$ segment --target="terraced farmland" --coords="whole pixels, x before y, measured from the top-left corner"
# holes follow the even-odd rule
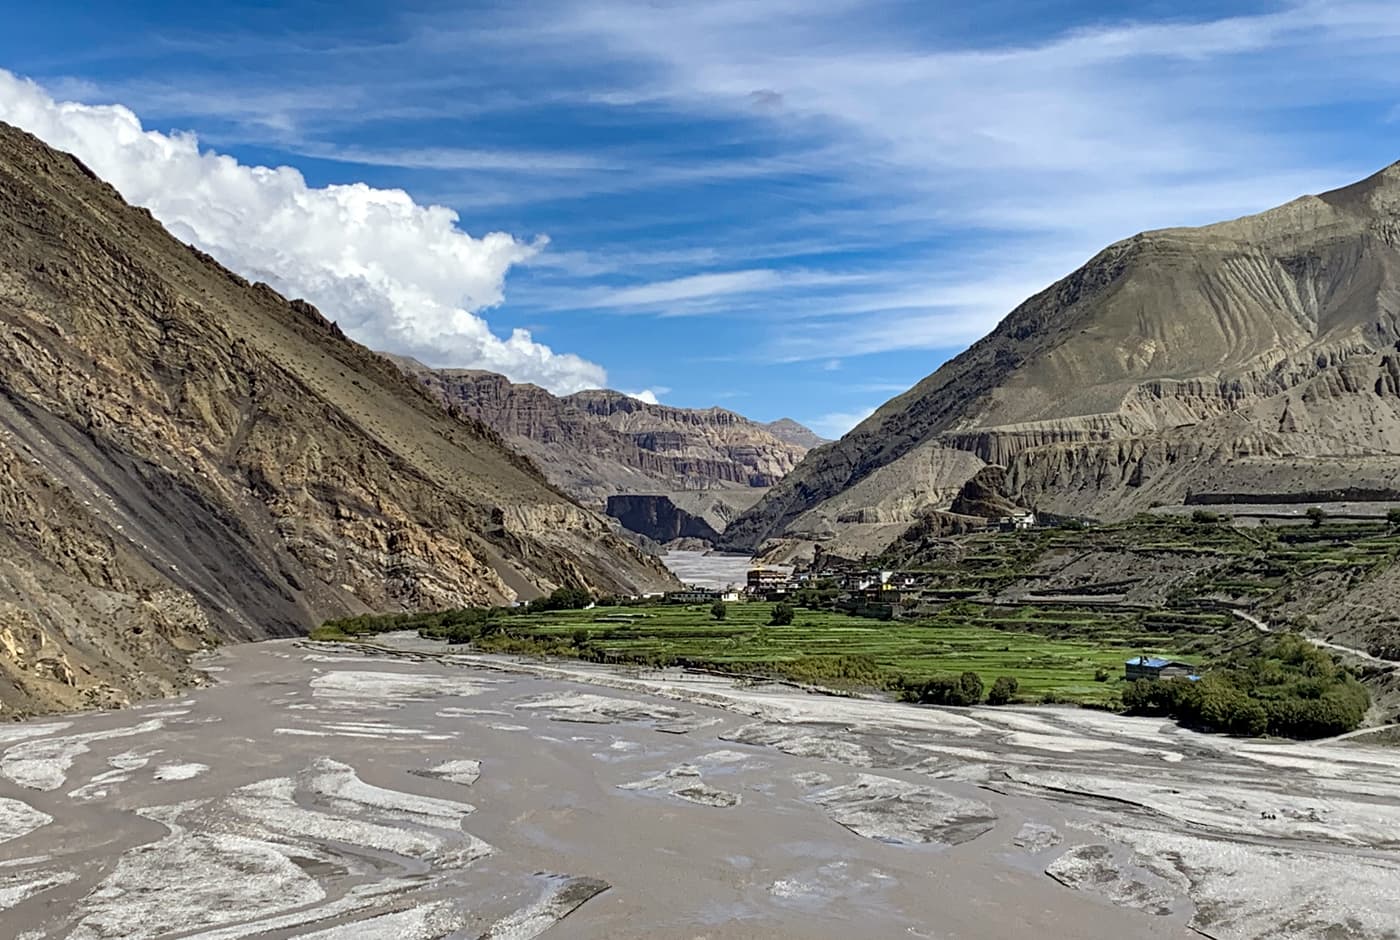
[[[728,604],[726,619],[715,621],[708,606],[636,606],[500,615],[472,641],[477,648],[497,652],[579,657],[604,662],[694,666],[736,673],[761,674],[837,687],[890,688],[940,675],[976,671],[988,685],[1000,675],[1016,677],[1022,698],[1108,705],[1117,702],[1124,659],[1143,653],[1181,658],[1213,638],[1189,625],[1180,630],[1144,629],[1140,616],[1095,611],[1014,609],[968,604],[956,604],[939,616],[915,622],[885,621],[799,608],[791,626],[770,626],[773,603]],[[435,625],[405,618],[394,625],[401,629],[417,627],[432,635]]]
[[[546,611],[515,609],[474,610],[363,618],[331,624],[319,634],[326,638],[408,629],[501,653],[578,658],[611,663],[708,668],[737,674],[757,674],[834,687],[895,690],[941,676],[977,672],[987,686],[1000,675],[1017,679],[1020,700],[1118,705],[1124,660],[1144,653],[1210,666],[1259,635],[1232,612],[1245,609],[1282,626],[1294,622],[1298,597],[1322,599],[1390,568],[1400,551],[1400,533],[1385,523],[1302,525],[1241,529],[1219,520],[1143,517],[1117,526],[981,534],[937,541],[885,564],[923,573],[924,586],[906,620],[876,620],[816,607],[826,604],[809,598],[789,626],[771,626],[772,603],[730,603],[723,620],[715,620],[708,605],[686,607],[649,604]]]

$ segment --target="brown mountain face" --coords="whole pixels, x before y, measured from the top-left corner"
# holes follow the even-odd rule
[[[1307,196],[1261,214],[1202,228],[1151,231],[1110,246],[1073,274],[1023,303],[984,338],[831,445],[817,450],[724,533],[732,548],[752,548],[771,536],[844,537],[855,526],[897,526],[917,518],[921,508],[947,506],[967,479],[987,464],[1005,466],[1012,493],[1041,510],[1113,520],[1159,504],[1240,492],[1306,500],[1310,491],[1354,488],[1400,491],[1400,163],[1358,184],[1319,196]]]
[[[815,449],[828,441],[798,422],[790,418],[782,418],[762,426],[771,434],[782,441],[800,447],[805,451]]]
[[[0,123],[0,662],[0,713],[106,703],[169,689],[191,678],[184,654],[209,642],[300,632],[329,616],[365,611],[508,602],[565,584],[631,591],[675,583],[661,567],[615,536],[610,523],[561,494],[485,425],[447,413],[386,361],[347,339],[312,307],[246,281],[169,235],[146,211],[130,206],[72,157]]]
[[[602,506],[615,495],[766,488],[792,470],[808,449],[796,440],[814,434],[786,418],[777,431],[722,408],[686,409],[649,404],[618,392],[594,389],[558,398],[538,386],[513,383],[501,375],[477,370],[434,370],[409,358],[390,357],[443,403],[487,424],[523,453],[531,457],[550,481],[588,505]]]

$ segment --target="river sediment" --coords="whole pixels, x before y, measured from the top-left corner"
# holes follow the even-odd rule
[[[356,937],[430,938],[807,937],[1397,937],[1400,914],[1400,751],[1381,747],[1237,740],[1193,734],[1162,722],[1068,709],[937,709],[816,695],[677,672],[612,671],[583,664],[546,665],[475,656],[399,635],[378,649],[281,641],[224,649],[208,662],[219,682],[182,700],[0,727],[0,935],[22,937]]]

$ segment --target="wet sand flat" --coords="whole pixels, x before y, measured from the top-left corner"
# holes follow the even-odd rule
[[[1067,709],[932,709],[734,684],[714,677],[503,661],[400,636],[363,648],[282,641],[228,648],[207,661],[219,684],[182,700],[0,727],[0,937],[619,938],[1058,937],[1383,938],[1400,936],[1400,752],[1376,746],[1238,741],[1192,734],[1158,722]]]
[[[747,573],[754,565],[753,559],[748,556],[705,551],[693,551],[671,550],[662,555],[662,562],[685,584],[711,589],[719,590],[734,586],[742,587],[746,584]]]

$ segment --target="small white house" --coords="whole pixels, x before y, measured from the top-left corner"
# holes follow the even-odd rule
[[[1037,521],[1034,512],[1030,511],[1003,517],[1000,521],[999,526],[1003,531],[1022,530],[1028,530],[1034,528]]]

